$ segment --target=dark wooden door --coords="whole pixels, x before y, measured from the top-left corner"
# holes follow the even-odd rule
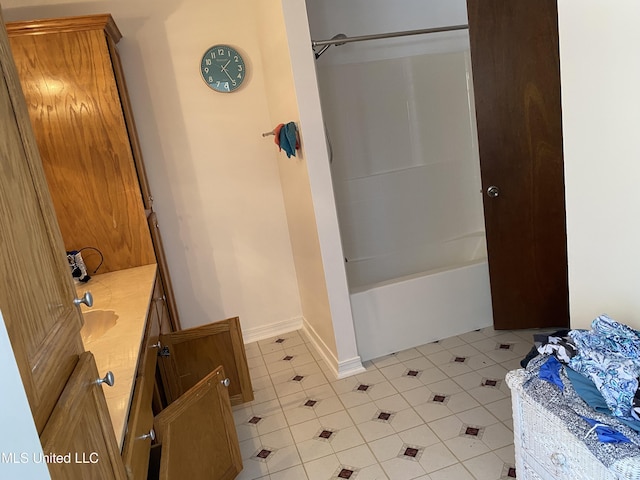
[[[556,0],[467,0],[474,86],[490,277],[495,329],[508,329],[540,327],[565,327],[569,325],[566,238],[557,9]],[[497,187],[497,196],[489,196],[490,187]]]

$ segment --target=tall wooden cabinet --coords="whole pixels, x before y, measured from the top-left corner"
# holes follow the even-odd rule
[[[153,205],[121,64],[116,47],[121,35],[111,15],[98,15],[9,23],[7,28],[12,49],[58,219],[66,251],[92,247],[82,252],[89,272],[105,273],[157,262],[173,329],[180,330],[180,324],[166,261],[156,221],[149,221]]]
[[[84,352],[80,333],[82,318],[79,309],[74,303],[75,291],[64,253],[62,240],[48,190],[26,107],[11,54],[3,22],[0,28],[0,222],[0,307],[36,426],[45,454],[66,452],[68,448],[87,446],[102,460],[99,476],[95,472],[89,475],[80,468],[65,472],[64,479],[106,478],[124,479],[124,472],[112,428],[104,414],[104,396],[100,386],[96,384],[98,373],[92,356]],[[72,410],[75,416],[74,425],[66,423]],[[51,471],[53,478],[61,478],[53,467]],[[68,468],[71,463],[61,463],[59,469]],[[2,395],[13,395],[12,391],[5,391]]]

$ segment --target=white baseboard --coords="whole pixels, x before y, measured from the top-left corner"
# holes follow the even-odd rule
[[[335,355],[309,323],[303,317],[303,322],[302,329],[308,338],[310,342],[325,361],[330,370],[337,379],[345,378],[355,374],[367,371],[363,366],[359,356],[343,361],[339,362]]]
[[[303,317],[296,317],[291,319],[282,321],[275,323],[245,330],[242,331],[243,341],[246,344],[266,339],[294,331],[300,330],[303,326]]]

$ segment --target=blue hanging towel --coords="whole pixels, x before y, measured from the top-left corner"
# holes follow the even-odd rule
[[[288,158],[292,156],[296,156],[296,149],[300,147],[297,138],[297,128],[294,122],[289,122],[280,129],[279,136],[279,145],[281,149],[285,150]]]

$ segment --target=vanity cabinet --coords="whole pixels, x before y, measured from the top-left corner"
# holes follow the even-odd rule
[[[207,455],[216,460],[234,458],[230,465],[206,477],[215,480],[230,480],[242,469],[224,371],[229,371],[236,401],[253,399],[238,318],[172,338],[179,326],[151,198],[146,183],[115,44],[120,37],[110,15],[9,24],[11,47],[4,27],[0,27],[0,287],[0,306],[44,453],[70,454],[73,461],[48,464],[52,479],[144,479],[156,422],[164,447],[163,465],[172,470],[187,458],[179,445],[189,445],[191,431],[181,428],[175,418],[215,429],[208,431]],[[88,246],[100,249],[105,262],[89,283],[78,288],[93,291],[96,298],[93,310],[84,307],[84,318],[74,300],[78,297],[64,252]],[[157,395],[156,368],[162,347],[161,333],[173,353],[171,372],[195,371],[204,378],[189,383],[173,381],[171,404],[154,418],[151,399]],[[140,319],[130,352],[115,359],[114,348],[122,346],[122,336],[116,337],[101,351],[95,339],[117,333],[128,336],[129,321],[114,303],[136,300],[136,318]],[[197,362],[184,366],[178,353],[186,338],[194,339],[197,348],[213,346],[221,351],[197,369]],[[121,358],[128,359],[126,375],[117,373],[113,389],[97,382]],[[134,293],[120,281],[120,276],[140,273],[149,279],[142,292]],[[98,288],[108,275],[117,278],[104,294]],[[100,260],[88,255],[85,262],[92,273]],[[11,54],[13,49],[20,70],[18,74]]]
[[[111,16],[106,14],[8,23],[7,29],[14,57],[66,250],[71,251],[90,247],[82,252],[89,273],[103,273],[157,263],[173,330],[180,330],[180,324],[164,252],[157,224],[123,71],[116,45],[122,36]]]

